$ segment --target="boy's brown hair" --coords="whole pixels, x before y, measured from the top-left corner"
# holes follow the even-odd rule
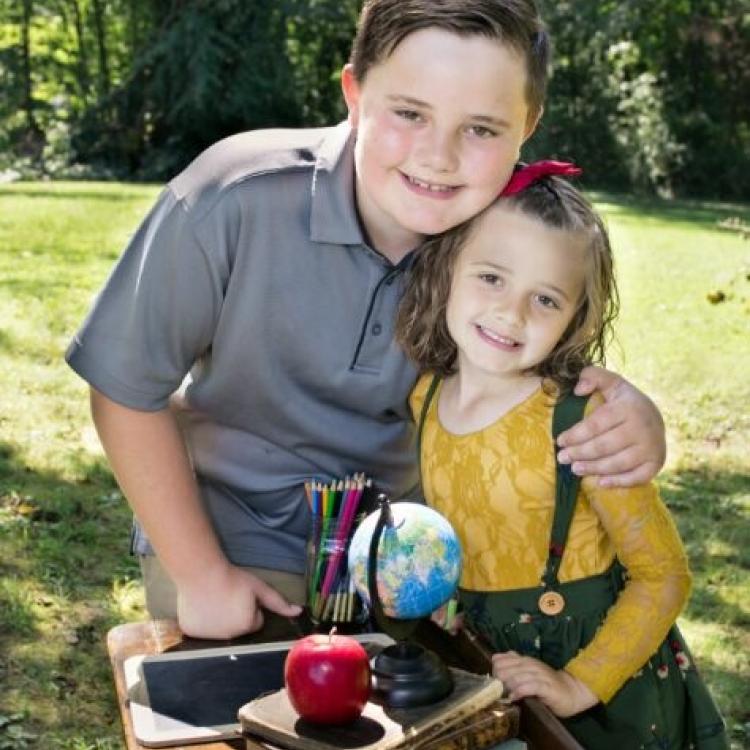
[[[583,292],[576,311],[568,327],[548,357],[532,369],[531,373],[554,382],[563,393],[571,390],[584,366],[604,363],[606,346],[612,334],[612,324],[620,307],[608,234],[601,218],[578,190],[561,178],[548,176],[512,196],[500,198],[504,206],[516,209],[552,228],[578,234],[586,245],[586,272]],[[457,348],[448,331],[446,311],[456,261],[478,221],[497,204],[493,203],[479,215],[443,234],[430,239],[417,252],[396,322],[396,338],[421,371],[447,376],[455,372]]]
[[[366,0],[362,10],[350,58],[356,80],[363,83],[370,68],[387,58],[405,37],[417,31],[432,28],[442,29],[463,36],[477,35],[499,40],[519,53],[527,63],[527,99],[531,116],[535,118],[541,114],[547,85],[550,45],[534,0]]]

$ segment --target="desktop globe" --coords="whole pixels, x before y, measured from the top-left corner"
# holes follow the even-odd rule
[[[461,547],[455,531],[444,517],[426,506],[411,502],[390,503],[386,495],[378,496],[380,508],[365,519],[357,528],[350,544],[348,556],[349,572],[359,595],[367,603],[378,626],[397,641],[374,656],[371,664],[373,694],[383,705],[393,708],[405,708],[436,703],[453,692],[454,682],[449,670],[437,655],[411,640],[420,621],[449,600],[456,590],[461,570]]]
[[[378,546],[376,573],[377,591],[384,613],[389,617],[401,620],[429,617],[432,612],[448,601],[455,591],[460,577],[462,553],[457,535],[447,520],[432,508],[412,502],[397,502],[390,505],[393,523],[384,527]],[[359,525],[350,544],[348,558],[349,569],[357,591],[365,602],[370,602],[368,583],[368,563],[371,539],[380,513],[374,512]]]

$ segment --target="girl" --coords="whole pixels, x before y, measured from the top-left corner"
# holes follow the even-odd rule
[[[554,438],[565,422],[583,417],[583,402],[569,394],[583,366],[601,362],[618,305],[610,245],[603,223],[580,193],[556,174],[578,174],[578,168],[557,162],[543,162],[519,169],[499,199],[476,218],[431,241],[417,256],[396,327],[400,341],[424,373],[411,396],[412,411],[420,420],[422,482],[426,500],[453,523],[465,551],[460,593],[466,623],[493,646],[493,673],[505,683],[513,700],[536,695],[556,713],[586,748],[727,748],[723,722],[673,622],[688,598],[690,579],[686,556],[674,525],[653,484],[623,490],[605,489],[587,478],[581,482],[555,461]]]

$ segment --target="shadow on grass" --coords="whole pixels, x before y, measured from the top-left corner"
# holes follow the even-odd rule
[[[26,465],[17,446],[0,441],[0,569],[6,579],[14,582],[17,595],[13,602],[3,601],[0,595],[0,631],[4,634],[13,633],[15,619],[26,624],[19,635],[29,634],[30,627],[35,631],[43,614],[45,595],[72,604],[109,596],[113,579],[137,575],[137,566],[128,554],[128,533],[131,515],[126,503],[120,494],[104,459],[90,456],[81,450],[72,454],[69,459],[75,474],[81,477],[78,481],[69,481],[52,472],[47,473],[34,470]],[[12,611],[18,616],[8,621],[6,615]]]
[[[9,352],[13,349],[14,345],[14,339],[12,335],[8,332],[0,328],[0,350],[4,351]]]
[[[750,496],[750,474],[706,469],[692,469],[676,472],[666,472],[660,479],[661,493],[675,519],[688,552],[694,579],[693,594],[685,613],[691,620],[739,626],[750,625],[747,611],[734,601],[728,601],[722,591],[740,587],[750,568],[750,527],[747,501]]]
[[[53,472],[41,472],[27,466],[19,446],[0,441],[0,672],[0,715],[11,717],[12,723],[0,728],[0,748],[17,735],[48,739],[44,746],[75,747],[119,747],[120,729],[105,643],[108,630],[123,620],[114,592],[115,583],[138,579],[137,565],[128,553],[128,538],[131,514],[103,459],[70,448],[68,465],[77,480],[71,481]]]

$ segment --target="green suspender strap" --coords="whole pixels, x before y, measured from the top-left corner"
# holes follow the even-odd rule
[[[549,591],[559,587],[558,575],[563,553],[574,512],[581,478],[572,472],[570,465],[562,464],[557,460],[556,440],[559,435],[580,421],[583,417],[588,398],[569,394],[555,404],[552,423],[553,448],[555,452],[556,474],[555,504],[548,557],[542,579],[545,591]],[[558,614],[564,604],[562,599],[541,597],[540,608],[545,614]]]
[[[418,465],[421,478],[421,465],[422,441],[424,426],[430,405],[436,392],[441,379],[437,374],[432,379],[428,388],[420,413],[418,424],[416,449],[417,453]]]

